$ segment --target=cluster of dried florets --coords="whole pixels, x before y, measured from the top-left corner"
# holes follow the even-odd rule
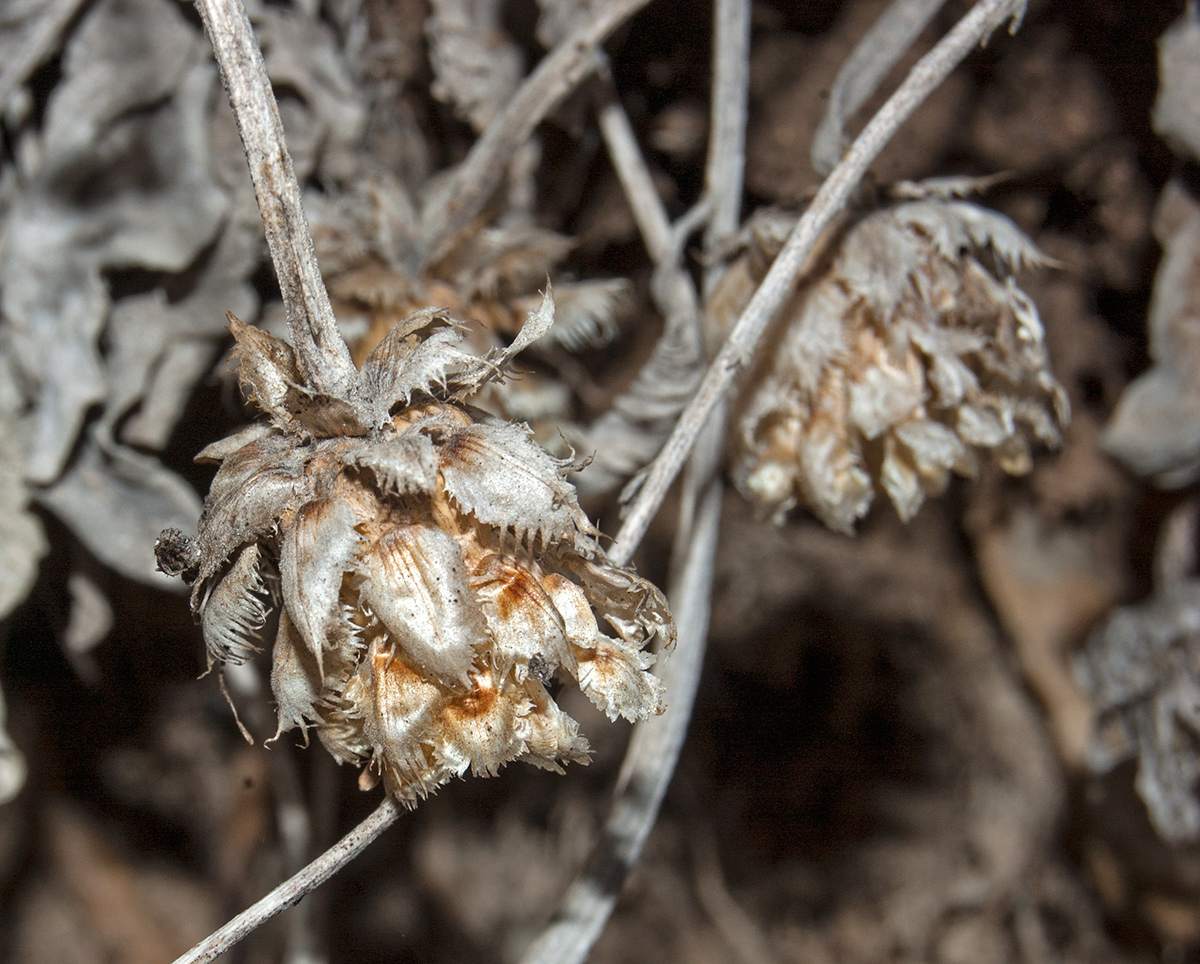
[[[742,402],[735,440],[734,475],[739,489],[779,521],[798,503],[806,505],[831,528],[848,533],[868,509],[879,484],[905,521],[913,517],[927,496],[941,493],[952,472],[973,475],[980,451],[991,451],[1006,471],[1016,474],[1030,470],[1030,439],[1056,447],[1067,412],[1066,394],[1050,373],[1037,309],[1007,274],[1016,267],[1044,260],[1034,246],[1007,218],[966,202],[943,197],[903,202],[863,217],[830,242],[821,266],[784,307],[779,338]],[[736,315],[773,258],[790,224],[775,216],[750,233],[749,250],[731,269],[709,308],[716,316]]]
[[[402,318],[428,304],[439,304],[454,316],[474,320],[496,335],[512,338],[541,299],[536,290],[572,250],[574,242],[565,236],[524,221],[493,227],[478,219],[427,255],[419,253],[419,240],[408,233],[408,225],[420,222],[405,188],[393,179],[375,178],[366,182],[354,193],[310,201],[314,242],[341,323],[359,322],[364,330],[351,345],[359,362]],[[556,323],[541,344],[559,344],[570,350],[608,342],[617,332],[616,317],[630,285],[623,278],[556,282]]]
[[[243,388],[271,420],[207,448],[197,458],[220,462],[194,544],[165,534],[159,548],[164,567],[195,577],[191,604],[201,623],[211,661],[243,662],[251,657],[279,601],[271,685],[278,703],[279,732],[311,726],[339,762],[367,761],[366,784],[379,774],[395,797],[410,804],[465,770],[490,775],[514,759],[557,770],[561,761],[586,762],[589,745],[546,689],[554,673],[568,673],[610,718],[640,719],[662,711],[662,684],[647,671],[654,658],[642,649],[655,634],[668,646],[675,632],[662,594],[647,581],[608,562],[559,462],[534,443],[527,429],[464,406],[461,400],[501,373],[509,358],[551,326],[554,305],[547,296],[510,347],[482,358],[461,349],[459,328],[436,310],[419,311],[398,324],[364,361],[355,386],[336,398],[307,386],[289,345],[231,317]]]

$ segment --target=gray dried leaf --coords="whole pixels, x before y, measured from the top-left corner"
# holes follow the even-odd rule
[[[51,123],[36,146],[40,164],[28,172],[28,184],[5,220],[0,279],[3,283],[3,308],[14,351],[32,391],[36,424],[27,467],[28,478],[46,484],[56,480],[77,438],[86,410],[112,392],[117,408],[126,408],[144,392],[144,377],[127,380],[129,362],[142,371],[156,359],[119,352],[113,358],[122,368],[106,374],[97,346],[110,306],[101,271],[112,267],[180,271],[215,237],[229,204],[225,190],[216,184],[210,170],[209,109],[216,83],[215,69],[201,60],[203,48],[197,34],[160,0],[140,0],[126,5],[107,3],[96,8],[97,16],[114,16],[124,25],[102,52],[104,34],[84,30],[67,47],[79,70],[53,91],[47,118],[62,117],[57,141]],[[164,30],[177,40],[162,40],[171,60],[167,78],[145,83],[116,100],[91,102],[89,56],[101,57],[100,74],[128,62],[154,61],[120,45],[148,42]],[[76,144],[66,130],[76,121],[97,125],[95,137]],[[171,339],[148,331],[146,345],[163,351]],[[97,113],[91,118],[72,114],[82,104]],[[79,194],[81,184],[90,185],[85,198]]]
[[[523,59],[519,50],[503,33],[500,0],[432,0],[430,16],[426,22],[430,61],[434,73],[433,96],[439,100],[454,105],[458,113],[480,132],[489,124],[511,97],[523,73]]]
[[[1200,100],[1200,14],[1194,4],[1188,4],[1182,16],[1158,39],[1159,89],[1153,112],[1152,121],[1155,131],[1174,145],[1190,153],[1194,159],[1200,158],[1200,120],[1195,107]]]
[[[179,584],[158,572],[153,547],[160,532],[168,528],[191,529],[201,506],[192,488],[152,458],[131,451],[92,432],[71,468],[51,487],[37,491],[36,500],[65,522],[92,554],[115,571],[144,584],[178,592]]]
[[[0,805],[12,801],[24,786],[28,771],[25,759],[9,735],[6,728],[6,707],[2,691],[0,694]]]
[[[29,507],[30,496],[22,476],[28,427],[14,412],[19,401],[6,360],[0,357],[0,410],[0,621],[6,618],[27,596],[37,578],[38,566],[48,547],[41,523]]]
[[[1200,736],[1200,635],[1200,580],[1185,580],[1162,587],[1144,604],[1117,609],[1092,638],[1076,664],[1077,676],[1092,698],[1098,721],[1089,754],[1090,767],[1102,773],[1126,759],[1138,758],[1139,767],[1135,785],[1160,836],[1178,844],[1200,838],[1200,803],[1195,795],[1200,769],[1197,741]]]
[[[105,594],[95,581],[82,571],[75,571],[68,577],[67,587],[71,602],[67,624],[62,635],[62,643],[68,658],[75,662],[86,656],[105,639],[112,628],[114,620],[113,612]]]
[[[101,133],[117,119],[160,101],[172,93],[200,48],[201,39],[171,4],[156,0],[102,0],[91,7],[72,36],[63,55],[63,77],[47,107],[43,148],[48,166],[59,172],[97,149]]]
[[[1102,447],[1140,474],[1152,476],[1158,485],[1168,488],[1184,487],[1200,476],[1200,386],[1195,375],[1200,368],[1200,339],[1200,308],[1195,280],[1200,274],[1200,207],[1182,186],[1172,182],[1164,188],[1155,217],[1155,231],[1165,250],[1156,274],[1147,320],[1149,351],[1153,366],[1127,386],[1101,438]]]

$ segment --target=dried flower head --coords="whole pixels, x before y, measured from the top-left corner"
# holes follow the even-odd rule
[[[355,192],[311,201],[314,241],[338,316],[359,321],[365,330],[352,347],[359,362],[402,318],[428,304],[440,304],[455,317],[477,321],[495,335],[512,338],[539,301],[538,285],[561,264],[574,246],[572,239],[516,217],[495,226],[482,217],[469,225],[427,257],[418,254],[409,226],[420,222],[407,191],[396,179],[377,178],[365,181]],[[541,345],[559,344],[570,350],[606,343],[617,334],[617,314],[630,286],[623,278],[556,282],[556,323]]]
[[[964,201],[931,197],[900,203],[862,218],[831,241],[820,268],[784,307],[778,343],[742,400],[734,459],[734,479],[743,494],[778,520],[800,502],[808,506],[831,528],[848,533],[867,510],[880,484],[905,522],[916,513],[926,496],[943,492],[951,472],[973,475],[980,451],[991,451],[1008,473],[1025,473],[1031,466],[1030,439],[1055,447],[1068,414],[1065,392],[1050,373],[1037,308],[1007,274],[1018,266],[1045,260],[1009,219]],[[735,317],[778,250],[786,226],[776,215],[749,233],[750,249],[730,270],[709,307],[712,314]]]
[[[190,552],[165,532],[159,554],[178,572],[195,571],[192,599],[212,661],[242,662],[252,657],[274,608],[279,610],[271,680],[278,706],[279,732],[312,726],[338,762],[366,762],[399,800],[410,804],[465,770],[490,775],[512,759],[559,771],[561,761],[587,762],[588,744],[545,686],[556,672],[567,673],[608,716],[636,720],[662,711],[662,684],[646,671],[654,659],[642,649],[656,633],[669,646],[675,632],[662,594],[647,581],[608,562],[565,474],[567,466],[538,447],[526,428],[462,405],[463,399],[500,374],[512,356],[549,328],[555,310],[548,294],[509,347],[481,357],[462,349],[459,326],[429,308],[405,318],[369,353],[347,397],[322,396],[305,383],[289,345],[230,316],[243,388],[270,420],[210,446],[197,458],[221,462]]]

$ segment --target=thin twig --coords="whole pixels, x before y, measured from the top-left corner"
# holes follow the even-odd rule
[[[26,81],[35,68],[48,56],[55,47],[63,30],[75,15],[84,0],[54,0],[36,15],[36,23],[19,42],[9,46],[13,56],[5,63],[0,71],[0,112],[6,107],[13,92]]]
[[[656,266],[672,256],[672,229],[666,210],[641,151],[629,119],[614,91],[610,87],[598,112],[597,122],[615,172],[623,190],[647,251]]]
[[[502,112],[492,121],[450,179],[444,190],[432,199],[423,219],[422,239],[418,247],[418,264],[412,266],[415,274],[438,253],[439,248],[475,218],[504,178],[510,161],[516,151],[528,138],[539,123],[601,63],[596,48],[622,23],[647,4],[650,0],[611,0],[599,6],[595,18],[572,32],[547,55],[521,85]]]
[[[821,175],[829,174],[840,158],[845,146],[845,125],[877,90],[887,74],[909,48],[946,0],[895,0],[862,37],[840,69],[830,92],[826,111],[814,137],[811,153],[813,167]]]
[[[205,964],[223,953],[254,930],[283,910],[291,906],[331,877],[360,853],[400,816],[401,807],[389,796],[382,801],[375,811],[324,853],[259,901],[177,959],[173,964]]]
[[[680,635],[676,651],[667,661],[660,675],[666,685],[669,713],[636,726],[600,840],[582,872],[567,890],[553,920],[522,958],[522,964],[581,964],[599,936],[612,911],[626,876],[637,860],[654,823],[685,736],[703,661],[721,495],[721,483],[714,479],[705,496],[678,587],[670,596]]]
[[[710,142],[705,171],[705,192],[711,200],[712,209],[704,239],[704,252],[709,256],[739,224],[745,159],[745,136],[748,113],[750,6],[748,0],[716,0],[714,11],[715,23],[713,95],[710,111]],[[721,271],[711,264],[705,279],[706,298],[719,279]]]
[[[855,141],[850,150],[826,180],[800,220],[705,375],[697,391],[646,476],[628,512],[610,555],[618,559],[628,559],[641,540],[705,423],[741,368],[748,364],[767,325],[795,283],[799,270],[815,247],[823,231],[842,208],[868,168],[900,126],[966,56],[1005,20],[1018,18],[1024,7],[1023,0],[981,0],[913,69]]]
[[[349,351],[338,327],[319,270],[300,191],[286,143],[272,87],[254,34],[241,0],[196,0],[236,117],[266,233],[269,251],[278,277],[290,331],[304,373],[316,390],[345,396],[357,375]]]
[[[588,428],[588,446],[594,454],[593,462],[576,479],[581,489],[590,493],[609,492],[648,462],[658,450],[697,385],[704,363],[703,344],[699,323],[699,297],[690,275],[682,267],[683,247],[691,231],[696,229],[696,214],[707,217],[708,207],[694,208],[685,215],[686,225],[672,225],[659,195],[625,110],[611,89],[606,92],[598,111],[598,126],[648,252],[655,265],[650,293],[664,320],[664,329],[650,356],[629,388]]]

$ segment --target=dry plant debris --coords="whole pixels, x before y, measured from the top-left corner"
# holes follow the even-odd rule
[[[1014,36],[996,30],[870,159],[836,222],[822,230],[762,348],[741,347],[730,370],[746,368],[722,443],[718,416],[653,524],[608,546],[622,486],[637,514],[668,487],[643,474],[703,383],[706,358],[764,277],[790,228],[883,102],[969,8],[933,0],[310,0],[248,3],[336,316],[354,359],[329,383],[303,359],[294,307],[280,301],[245,160],[198,17],[172,0],[12,0],[0,5],[0,961],[165,961],[309,861],[364,814],[353,773],[411,805],[441,783],[521,759],[501,780],[466,781],[404,816],[399,826],[290,912],[249,936],[240,960],[286,962],[537,961],[537,940],[564,928],[594,962],[1189,961],[1200,947],[1194,581],[1197,19],[1183,1],[1126,10],[1121,4],[1033,3]],[[748,41],[721,72],[711,60],[733,9],[744,14]],[[652,636],[670,636],[669,584],[679,650],[651,675]],[[154,572],[158,531],[167,565],[194,580],[191,625],[179,582]],[[246,745],[229,713],[220,678],[257,743]],[[697,678],[696,718],[667,789]],[[640,719],[624,768],[625,729],[604,716]],[[660,799],[664,812],[618,901]],[[986,202],[957,195],[955,185],[987,184]]]

